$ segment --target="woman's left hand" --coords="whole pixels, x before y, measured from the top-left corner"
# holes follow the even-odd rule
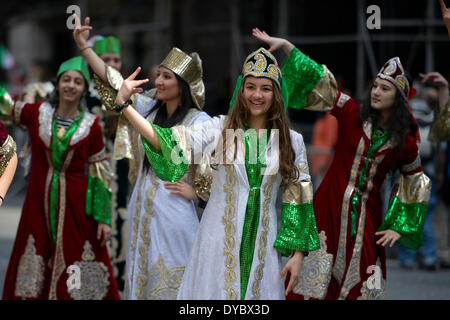
[[[290,258],[281,272],[279,276],[281,278],[285,276],[288,271],[290,272],[290,279],[287,287],[285,291],[285,296],[286,296],[291,292],[295,285],[299,282],[301,266],[303,261],[303,256],[304,258],[303,252],[299,251],[296,251],[292,257]]]
[[[172,182],[166,182],[164,185],[166,189],[172,190],[171,194],[177,194],[188,200],[198,200],[198,197],[193,187],[187,183],[182,181]]]
[[[390,242],[390,247],[392,247],[401,237],[401,236],[398,232],[388,229],[389,230],[380,231],[375,233],[375,235],[383,236],[375,243],[384,247],[385,246]]]
[[[98,223],[97,236],[97,240],[98,240],[102,239],[101,244],[101,246],[104,246],[109,238],[110,238],[111,232],[111,227],[107,224],[100,222]]]

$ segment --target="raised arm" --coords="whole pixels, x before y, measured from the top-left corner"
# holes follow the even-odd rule
[[[255,27],[252,31],[252,35],[263,42],[264,42],[270,46],[269,51],[273,52],[281,48],[285,53],[288,56],[294,47],[294,45],[286,39],[274,37],[269,36],[265,31],[261,31],[260,29],[256,28]]]
[[[154,147],[159,150],[161,149],[159,141],[157,137],[156,133],[150,123],[133,108],[127,107],[122,109],[123,115],[127,118],[134,128]],[[135,80],[135,78],[140,71],[142,67],[138,67],[128,78],[124,79],[123,83],[117,95],[116,100],[116,104],[120,106],[126,103],[130,99],[133,94],[140,93],[144,90],[138,86],[142,85],[150,80],[149,79],[139,80]]]
[[[450,35],[450,9],[446,7],[444,0],[440,0],[440,1],[442,16],[444,22],[448,31],[449,37]]]
[[[73,31],[73,36],[76,43],[83,56],[88,62],[94,73],[96,73],[103,81],[107,82],[106,72],[105,68],[105,64],[103,60],[97,55],[91,47],[89,47],[87,43],[89,36],[90,30],[93,28],[89,25],[90,23],[90,18],[88,17],[85,18],[85,25],[83,26],[81,25],[80,18],[74,13],[75,23],[75,28]]]

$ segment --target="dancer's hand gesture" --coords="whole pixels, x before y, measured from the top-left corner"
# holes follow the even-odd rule
[[[273,52],[281,48],[282,48],[285,53],[288,55],[294,46],[288,41],[286,39],[274,37],[269,36],[265,31],[262,31],[258,28],[254,28],[252,31],[252,35],[256,38],[264,42],[270,46],[269,51]]]
[[[137,80],[135,80],[135,78],[139,73],[141,71],[141,67],[138,67],[129,77],[124,80],[122,85],[116,97],[116,102],[119,106],[120,105],[124,104],[133,94],[143,92],[143,89],[138,87],[145,83],[149,81],[149,79]]]
[[[73,36],[76,43],[79,49],[82,50],[88,46],[87,43],[89,36],[90,31],[93,27],[89,26],[90,22],[90,18],[88,17],[85,18],[85,25],[83,26],[81,25],[80,18],[75,14],[74,13],[75,24],[75,28],[73,31]]]
[[[449,36],[450,36],[450,9],[446,7],[444,0],[440,0],[441,9],[442,15],[443,20],[447,28]]]

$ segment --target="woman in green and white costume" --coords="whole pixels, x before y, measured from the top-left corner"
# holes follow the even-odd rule
[[[125,299],[143,299],[148,300],[175,299],[199,224],[199,221],[193,200],[198,198],[195,191],[191,186],[195,178],[194,167],[185,175],[179,171],[175,172],[166,171],[161,180],[155,173],[155,166],[146,161],[144,146],[127,122],[125,118],[121,117],[116,136],[114,151],[116,159],[125,157],[131,159],[131,175],[136,177],[136,183],[129,202],[127,222],[128,226],[126,260]],[[174,47],[161,64],[156,82],[156,90],[147,95],[141,94],[143,89],[133,90],[132,103],[134,109],[144,121],[158,122],[166,128],[178,124],[189,126],[195,123],[211,119],[206,113],[201,111],[204,104],[204,88],[201,61],[196,52],[189,55]],[[78,26],[74,31],[74,39],[93,70],[110,88],[110,93],[100,92],[107,107],[114,109],[117,91],[125,82],[118,72],[104,63],[91,48],[85,47],[90,27],[87,20],[85,26],[81,26],[78,19]],[[206,185],[201,183],[197,177],[197,185]]]
[[[166,171],[182,176],[189,166],[183,160],[189,163],[196,162],[209,153],[202,150],[214,150],[210,156],[215,168],[212,172],[213,178],[209,200],[206,206],[178,295],[177,299],[284,299],[286,295],[298,281],[304,253],[320,247],[312,206],[312,187],[302,135],[290,129],[281,92],[283,88],[280,70],[276,60],[267,50],[261,48],[248,56],[245,62],[242,75],[238,80],[229,115],[217,117],[190,127],[180,126],[164,129],[143,119],[133,108],[125,107],[122,112],[138,131],[142,134],[147,156],[157,175],[163,179]],[[122,105],[143,81],[134,81],[139,69],[122,83],[115,102]],[[281,228],[278,228],[276,208],[277,193],[280,187],[284,187]],[[285,292],[282,278],[288,271],[294,274]],[[280,255],[291,256],[283,269]],[[237,133],[236,139],[230,137],[229,133]]]

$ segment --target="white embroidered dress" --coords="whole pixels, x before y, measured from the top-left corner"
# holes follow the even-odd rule
[[[164,187],[164,182],[157,177],[151,167],[146,173],[143,169],[143,160],[145,156],[145,152],[139,136],[135,152],[139,164],[136,183],[129,202],[127,224],[128,222],[125,291],[125,299],[133,300],[138,299],[150,300],[167,299],[175,299],[193,243],[198,227],[199,221],[193,201],[187,200],[178,195],[172,195],[169,190]],[[145,117],[154,106],[156,101],[143,95],[137,95],[136,110]],[[211,119],[206,113],[191,109],[183,121],[184,126]],[[151,122],[157,114],[153,112],[146,118]]]

